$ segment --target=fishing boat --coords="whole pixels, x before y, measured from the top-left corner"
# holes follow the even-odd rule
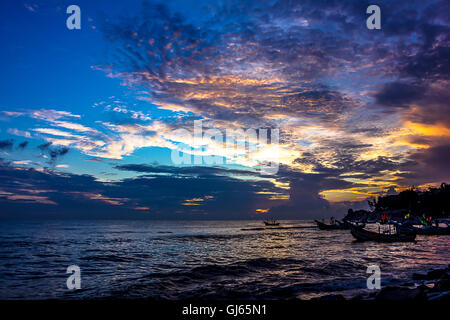
[[[403,231],[399,232],[398,230],[394,233],[385,233],[370,231],[365,229],[361,226],[351,225],[351,233],[356,240],[361,241],[366,241],[389,242],[407,242],[414,241],[416,237],[416,231],[414,230]]]
[[[263,221],[266,226],[278,226],[281,224],[275,220],[266,220],[264,221]]]
[[[340,230],[349,229],[350,227],[348,223],[339,221],[340,220],[335,220],[335,223],[327,224],[318,220],[315,220],[316,224],[317,224],[319,229],[322,230]]]

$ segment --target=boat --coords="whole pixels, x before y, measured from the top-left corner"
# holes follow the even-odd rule
[[[419,235],[450,235],[450,227],[441,227],[431,226],[427,226],[425,227],[418,228],[416,227],[414,228]]]
[[[349,229],[350,227],[350,225],[346,222],[342,222],[338,220],[335,220],[335,223],[327,224],[318,220],[314,220],[318,226],[319,229],[322,230],[342,230]]]
[[[382,233],[370,231],[365,229],[361,226],[351,225],[351,233],[356,240],[361,241],[366,241],[389,242],[407,242],[414,241],[416,237],[416,230],[411,230],[393,233]]]
[[[340,225],[341,229],[350,229],[350,225],[351,226],[349,222],[345,220],[341,221],[340,220],[336,220],[336,223]]]
[[[266,226],[278,226],[281,224],[275,220],[266,220],[264,221],[263,221]]]

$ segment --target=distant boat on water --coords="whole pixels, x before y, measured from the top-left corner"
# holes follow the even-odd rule
[[[326,223],[318,220],[315,220],[315,221],[317,225],[320,230],[343,230],[351,228],[347,222],[342,222],[338,220],[334,220],[329,224]]]
[[[377,232],[367,230],[362,226],[351,225],[351,233],[356,240],[361,241],[365,241],[388,242],[407,242],[414,241],[416,237],[416,230],[401,231],[397,230],[393,233]]]
[[[278,226],[281,224],[275,220],[266,220],[264,221],[263,221],[266,227],[267,226]]]

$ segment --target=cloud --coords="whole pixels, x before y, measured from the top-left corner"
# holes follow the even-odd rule
[[[6,140],[1,140],[0,143],[0,150],[11,150],[13,146],[14,142],[14,140],[10,139]]]
[[[248,123],[256,119],[260,121],[270,113],[282,113],[293,116],[300,114],[310,117],[323,116],[329,113],[334,116],[352,103],[321,84],[321,91],[311,87],[311,81],[320,79],[335,68],[346,58],[345,39],[332,39],[316,29],[297,27],[297,20],[289,16],[285,22],[289,28],[285,30],[269,23],[257,23],[264,18],[256,14],[252,16],[239,13],[232,7],[216,8],[219,12],[211,17],[204,29],[189,23],[180,15],[171,13],[165,6],[146,3],[141,15],[120,26],[107,24],[104,28],[107,37],[127,49],[116,52],[121,56],[116,74],[132,84],[140,84],[152,88],[150,100],[166,109],[190,111],[216,119],[239,120]],[[270,22],[279,21],[277,17],[270,17]],[[351,63],[350,55],[345,62]],[[291,54],[295,47],[296,54]]]
[[[27,131],[17,130],[19,129],[13,128],[8,128],[8,133],[18,136],[26,137],[27,138],[31,138],[31,134]]]
[[[68,111],[61,110],[45,109],[41,109],[39,110],[33,110],[29,111],[29,113],[30,117],[41,120],[52,122],[62,118],[80,118],[80,115],[77,115],[72,113]]]
[[[11,111],[2,111],[0,112],[6,115],[6,116],[13,117],[18,117],[23,115],[25,114],[21,112]]]
[[[29,11],[34,13],[35,12],[36,12],[39,7],[37,4],[24,4],[24,7]]]
[[[233,132],[250,128],[280,128],[280,172],[271,178],[254,173],[257,162],[239,158],[238,164],[245,166],[245,171],[213,167],[179,167],[138,164],[115,165],[115,170],[127,171],[136,178],[107,185],[94,183],[86,190],[73,190],[65,195],[116,207],[143,208],[153,213],[174,212],[229,218],[230,203],[243,203],[236,214],[245,215],[258,209],[269,210],[270,214],[287,217],[311,217],[325,211],[341,210],[336,201],[360,201],[396,186],[399,190],[410,184],[441,182],[447,178],[447,169],[443,160],[450,142],[449,77],[449,33],[448,2],[436,0],[427,2],[416,0],[382,1],[382,29],[374,33],[365,27],[366,9],[370,1],[279,1],[275,2],[257,1],[234,1],[206,3],[208,9],[200,14],[195,8],[180,13],[174,4],[145,2],[137,14],[105,19],[102,30],[112,49],[107,60],[93,68],[104,71],[107,76],[121,79],[124,85],[136,88],[139,107],[118,97],[111,97],[95,104],[89,119],[97,117],[97,121],[90,123],[83,117],[68,111],[39,109],[20,112],[4,111],[6,118],[29,116],[37,123],[30,131],[47,142],[39,148],[52,163],[71,149],[78,149],[92,160],[125,158],[141,148],[160,147],[175,150],[188,145],[192,154],[229,155],[220,143],[212,142],[201,151],[195,150],[193,140],[187,135],[177,134],[177,129],[192,129],[193,120],[202,119],[205,128],[229,129]],[[269,146],[258,155],[260,160],[275,154]],[[24,135],[17,129],[8,133]],[[199,201],[207,196],[213,196],[207,201]],[[218,194],[210,194],[218,187]]]
[[[1,217],[25,217],[32,211],[34,217],[54,216],[55,214],[60,218],[123,218],[164,219],[249,219],[261,203],[268,205],[278,202],[270,199],[263,191],[280,191],[268,180],[249,180],[233,178],[225,169],[223,174],[219,174],[220,169],[216,168],[213,175],[204,172],[202,167],[197,174],[192,167],[189,175],[160,174],[160,172],[175,172],[176,168],[163,167],[161,171],[156,167],[151,170],[157,173],[115,181],[102,182],[89,175],[64,174],[47,169],[39,171],[34,169],[16,168],[4,163],[0,166],[0,188],[5,196],[0,196]],[[143,211],[135,208],[149,208]],[[39,190],[37,195],[35,190]]]
[[[28,160],[16,160],[18,161],[13,161],[13,164],[16,165],[27,165],[32,164],[32,161]]]
[[[409,186],[414,185],[418,186],[428,184],[439,184],[450,180],[450,141],[449,144],[435,146],[427,149],[416,151],[410,155],[410,161],[404,164],[401,168],[402,173],[398,175],[402,178],[398,182]]]
[[[419,99],[423,97],[424,93],[424,88],[418,85],[410,84],[403,82],[395,82],[384,85],[380,92],[378,92],[375,96],[377,103],[388,106],[401,107],[408,106],[408,104]]]
[[[201,177],[210,176],[240,176],[238,175],[247,176],[260,176],[259,172],[253,171],[240,169],[229,169],[221,167],[192,166],[180,167],[160,165],[136,164],[127,164],[115,166],[115,169],[127,171],[132,171],[141,173],[162,174],[180,175],[203,176]]]
[[[433,1],[426,5],[419,1],[400,1],[383,3],[383,12],[390,12],[384,17],[382,30],[369,36],[364,21],[368,1],[305,1],[294,3],[290,1],[237,3],[233,2],[213,4],[207,15],[197,21],[188,18],[169,5],[144,4],[140,15],[119,21],[111,19],[103,27],[104,34],[118,49],[103,68],[109,76],[121,78],[128,85],[146,88],[143,99],[180,115],[177,125],[183,127],[194,115],[208,121],[208,126],[224,128],[279,127],[283,128],[282,149],[291,151],[282,158],[282,163],[308,174],[325,174],[334,178],[357,179],[360,186],[358,197],[382,190],[397,177],[398,168],[409,162],[409,156],[419,149],[445,143],[445,137],[430,136],[428,131],[417,129],[433,123],[433,131],[444,127],[448,119],[447,79],[449,32],[448,19],[435,8],[447,5],[440,1]],[[174,125],[166,124],[166,133]],[[322,192],[320,188],[313,193],[317,196]],[[357,189],[348,189],[354,195]]]
[[[49,143],[41,144],[36,148],[40,149],[43,154],[48,154],[50,157],[50,163],[54,163],[59,158],[63,156],[68,153],[70,149],[66,147],[51,147],[52,143],[48,142]]]
[[[24,141],[18,144],[18,148],[22,150],[24,149],[28,146],[29,142],[28,141]]]

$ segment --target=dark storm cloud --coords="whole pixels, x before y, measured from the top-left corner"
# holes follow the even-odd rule
[[[416,101],[424,96],[424,90],[427,89],[422,86],[407,83],[403,82],[393,82],[385,85],[383,87],[375,96],[377,103],[388,106],[403,107],[408,106],[409,103]]]
[[[436,81],[448,81],[450,73],[450,31],[448,15],[442,13],[450,7],[447,1],[430,1],[424,8],[418,1],[405,6],[403,2],[392,4],[392,9],[388,15],[384,15],[383,29],[388,37],[400,37],[391,48],[391,53],[396,57],[392,61],[391,75],[397,78],[397,80],[383,87],[375,96],[380,104],[391,106],[395,104],[407,105],[421,99],[430,86]]]
[[[195,166],[183,167],[179,167],[160,165],[134,164],[129,164],[125,165],[114,166],[117,170],[131,171],[143,173],[156,174],[165,173],[173,175],[182,175],[205,176],[214,176],[237,175],[242,175],[259,176],[258,172],[246,170],[236,170],[218,167],[203,167]]]
[[[21,218],[32,212],[34,217],[75,218],[96,218],[177,219],[242,219],[257,218],[256,209],[270,207],[280,201],[268,199],[271,194],[287,193],[284,189],[274,186],[272,182],[262,179],[239,179],[229,175],[234,169],[193,167],[183,169],[167,166],[126,165],[117,168],[123,170],[135,170],[146,174],[141,176],[116,181],[102,182],[89,175],[81,175],[66,173],[62,174],[52,170],[17,169],[5,162],[0,160],[0,196],[1,218]],[[290,199],[283,208],[276,209],[271,213],[278,218],[305,218],[314,216],[320,209],[321,214],[336,214],[335,207],[316,194],[325,189],[352,185],[351,183],[339,180],[324,174],[318,175],[305,174],[282,167],[278,178],[282,181],[292,183],[289,193]],[[300,206],[302,210],[289,210],[295,206]],[[252,172],[244,172],[246,176],[251,176]]]
[[[23,217],[32,210],[34,217],[81,218],[133,218],[166,219],[247,219],[253,217],[262,200],[269,203],[266,195],[258,193],[262,191],[281,191],[268,181],[246,181],[223,175],[204,174],[203,168],[197,168],[198,173],[189,172],[190,176],[163,175],[159,176],[143,176],[105,183],[99,181],[90,175],[62,174],[51,170],[39,171],[32,169],[16,169],[4,162],[0,162],[0,195],[1,217]],[[165,167],[160,170],[153,168],[154,172],[172,172],[176,170]]]
[[[340,173],[336,171],[330,172],[323,171],[319,174],[306,174],[289,168],[285,166],[281,166],[276,178],[281,182],[286,182],[290,184],[289,196],[289,200],[283,201],[284,205],[273,207],[270,211],[270,216],[280,219],[288,219],[311,218],[319,214],[327,216],[334,215],[343,215],[344,209],[331,203],[319,196],[319,192],[329,189],[351,187],[357,185],[335,177]],[[116,169],[123,170],[129,170],[148,174],[153,177],[162,173],[166,173],[173,177],[188,176],[192,178],[199,178],[217,179],[221,178],[228,180],[231,174],[234,176],[253,176],[263,178],[253,171],[239,170],[234,170],[217,167],[186,167],[182,168],[167,166],[153,166],[142,164],[131,164],[127,165],[117,166]],[[245,182],[241,181],[242,183],[261,187],[260,191],[285,193],[287,190],[282,190],[275,187],[271,184],[251,181]],[[238,211],[242,202],[234,203]],[[220,205],[229,207],[225,202]],[[217,210],[210,207],[209,210]],[[222,201],[226,202],[225,196]],[[213,189],[220,191],[214,187]]]
[[[22,150],[26,148],[27,147],[29,143],[28,141],[23,141],[25,142],[21,142],[18,146],[18,148]]]
[[[401,167],[402,172],[399,176],[402,178],[399,182],[409,186],[430,183],[448,182],[450,179],[450,144],[445,144],[414,152],[410,157],[411,160],[405,163]]]
[[[450,176],[450,144],[446,145],[442,145],[431,148],[431,150],[427,150],[427,152],[419,152],[413,156],[413,159],[419,162],[424,164],[428,167],[434,169],[432,170],[441,171],[443,176]]]
[[[450,68],[450,48],[438,45],[438,48],[429,49],[414,57],[414,59],[408,59],[406,64],[403,70],[406,75],[421,79],[440,79],[449,80]],[[447,27],[445,32],[447,39],[446,38],[447,46],[449,41],[448,34],[450,31]]]
[[[330,177],[336,177],[342,174],[350,172],[357,172],[363,174],[353,175],[351,176],[366,179],[381,175],[383,171],[393,171],[397,170],[402,166],[399,162],[400,159],[396,157],[386,157],[380,156],[374,159],[366,160],[358,160],[357,158],[359,153],[353,154],[346,152],[332,158],[335,159],[332,168],[323,166],[317,158],[312,154],[304,153],[301,158],[296,159],[294,163],[313,165],[314,171],[322,174],[326,174]]]
[[[14,142],[14,140],[10,139],[6,140],[1,140],[0,143],[0,150],[11,150],[13,146]]]
[[[42,144],[36,148],[40,149],[43,154],[47,154],[50,158],[50,162],[54,163],[57,159],[63,156],[69,152],[70,150],[68,147],[62,146],[51,147],[53,143],[49,142],[48,143]]]
[[[353,187],[353,183],[336,178],[326,173],[314,174],[307,174],[297,171],[295,171],[283,166],[278,174],[282,180],[288,181],[290,185],[289,196],[289,200],[279,206],[273,207],[270,211],[271,216],[278,218],[291,219],[297,219],[300,217],[303,219],[308,219],[326,216],[342,216],[346,209],[338,205],[332,204],[321,196],[319,192],[330,189]]]
[[[425,9],[426,14],[423,15],[425,19],[416,22],[415,27],[408,29],[411,34],[413,31],[418,39],[417,45],[409,49],[416,50],[415,54],[405,56],[403,60],[400,60],[399,67],[400,71],[405,75],[419,79],[433,80],[444,79],[449,80],[450,62],[450,50],[449,46],[450,36],[450,30],[447,17],[447,26],[440,16],[442,13],[442,7],[448,7],[448,3],[440,2],[435,2],[429,5],[434,8],[434,12],[429,8]]]
[[[356,172],[363,172],[369,175],[375,176],[380,175],[382,171],[393,171],[397,170],[400,166],[398,159],[394,159],[386,157],[379,156],[378,158],[369,160],[364,160],[356,161],[351,164],[350,170]]]
[[[54,149],[50,150],[50,153],[49,153],[52,160],[56,160],[59,157],[63,156],[69,152],[69,148],[65,147],[61,147]]]
[[[42,144],[38,146],[37,147],[37,148],[44,152],[45,151],[49,149],[52,144],[53,143],[50,142]]]
[[[450,126],[450,92],[448,88],[450,85],[448,82],[442,82],[438,81],[434,82],[423,88],[422,87],[423,94],[415,100],[411,101],[411,105],[416,108],[413,112],[409,112],[403,115],[405,119],[418,123],[431,124],[441,123],[446,127]]]

